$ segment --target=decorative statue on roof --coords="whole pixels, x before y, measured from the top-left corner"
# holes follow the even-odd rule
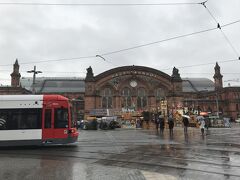
[[[174,75],[178,75],[179,74],[179,70],[175,67],[173,69],[173,73]]]
[[[86,70],[87,70],[86,80],[90,81],[89,80],[91,81],[92,80],[94,79],[93,75],[93,71],[90,65]]]
[[[172,72],[172,76],[170,77],[177,79],[181,79],[179,72],[179,70],[175,67],[174,67]]]
[[[87,74],[93,74],[93,72],[91,66],[90,66],[85,70],[87,70]]]

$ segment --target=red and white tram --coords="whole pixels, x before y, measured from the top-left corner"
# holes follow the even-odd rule
[[[0,146],[34,145],[55,144],[62,144],[73,143],[77,141],[78,136],[78,132],[76,126],[76,122],[73,120],[71,106],[69,102],[68,98],[64,97],[60,95],[0,95]]]

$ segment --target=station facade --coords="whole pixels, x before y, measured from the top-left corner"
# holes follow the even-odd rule
[[[178,69],[174,67],[171,76],[165,73],[156,69],[142,66],[124,66],[111,69],[95,76],[93,69],[89,67],[84,78],[51,77],[37,78],[33,88],[37,94],[60,94],[70,98],[73,102],[77,118],[81,119],[92,116],[111,116],[116,115],[127,119],[133,116],[141,116],[143,112],[156,113],[161,113],[165,115],[181,110],[184,113],[193,113],[206,112],[210,114],[217,114],[230,117],[234,119],[238,118],[240,110],[240,87],[223,87],[222,77],[220,70],[220,66],[216,62],[215,69],[215,74],[213,74],[214,82],[206,78],[182,78]],[[17,60],[14,65],[14,70],[11,75],[12,79],[12,88],[19,88],[22,90],[17,93],[29,93],[32,89],[32,78],[24,77],[20,79],[19,66]],[[0,88],[0,94],[9,93]]]

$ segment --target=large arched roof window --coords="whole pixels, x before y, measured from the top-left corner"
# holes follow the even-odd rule
[[[101,91],[102,101],[102,108],[112,108],[112,90],[109,88],[105,88]]]
[[[124,87],[126,88],[123,88],[122,93],[122,106],[123,108],[127,108],[131,107],[131,98],[132,94],[131,96],[131,91],[128,87]]]
[[[142,109],[146,107],[147,105],[147,97],[146,90],[143,88],[139,88],[137,91],[137,107],[138,109]]]
[[[155,91],[156,102],[158,103],[162,100],[165,99],[165,92],[163,88],[157,88]]]

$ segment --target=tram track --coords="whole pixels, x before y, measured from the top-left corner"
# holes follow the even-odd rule
[[[39,154],[47,152],[47,153],[51,152],[54,153],[58,152],[62,152],[63,154],[72,152],[73,153],[80,153],[101,155],[112,156],[117,156],[121,155],[125,156],[127,155],[131,157],[132,158],[136,156],[136,153],[140,154],[144,157],[156,157],[156,156],[167,159],[171,158],[173,160],[180,160],[189,162],[206,163],[210,165],[221,165],[235,167],[240,167],[240,165],[229,164],[227,163],[222,163],[222,161],[226,161],[225,162],[229,161],[229,156],[217,155],[216,153],[216,149],[201,149],[195,147],[189,148],[176,147],[172,147],[172,151],[178,151],[178,155],[176,156],[174,155],[161,155],[165,152],[164,151],[158,150],[158,151],[150,149],[149,151],[144,152],[144,153],[139,151],[138,148],[141,148],[141,146],[132,147],[127,149],[126,151],[122,150],[122,152],[118,151],[117,153],[113,152],[90,151],[83,150],[78,148],[77,150],[75,147],[71,148],[67,146],[69,148],[62,149],[61,145],[56,148],[56,146],[49,146],[47,147],[40,147],[40,149],[36,149],[36,147],[35,146],[33,150],[42,150]],[[180,157],[176,157],[181,155],[182,156],[180,151],[178,150],[183,150],[183,154],[188,154],[182,158]],[[11,150],[6,152],[0,150],[0,153],[11,154]],[[215,161],[219,161],[219,163],[216,163],[208,160],[206,160],[210,158]],[[239,153],[239,151],[228,151],[230,150],[226,151],[229,153],[235,153],[235,152]],[[210,153],[207,152],[210,150],[211,152],[215,152],[214,154]],[[17,150],[19,154],[20,151],[21,153],[21,148],[20,150]],[[26,148],[22,151],[26,152]],[[196,159],[197,156],[200,159]],[[223,153],[224,152],[226,152],[224,149]],[[190,151],[186,151],[186,149],[188,150]],[[16,150],[15,148],[14,151],[16,151]],[[100,146],[95,146],[98,147]]]
[[[134,160],[128,159],[130,158],[124,159],[117,159],[111,156],[111,159],[107,158],[99,157],[90,157],[71,155],[66,155],[60,154],[62,155],[55,154],[53,157],[52,154],[31,153],[20,153],[22,154],[11,152],[13,153],[5,152],[6,153],[1,152],[0,155],[6,158],[6,155],[10,155],[11,158],[20,158],[19,154],[20,155],[24,156],[26,158],[36,159],[40,159],[61,160],[59,161],[69,159],[77,161],[81,159],[88,160],[94,160],[95,163],[99,163],[101,164],[113,166],[130,167],[134,167],[138,169],[142,167],[144,171],[146,168],[150,170],[154,167],[175,169],[187,171],[204,172],[204,173],[215,174],[226,176],[231,176],[240,178],[240,174],[224,172],[216,171],[211,171],[207,169],[199,169],[191,167],[182,166],[177,164],[170,164],[166,162],[160,162],[162,163],[156,162],[142,162]],[[206,162],[204,164],[205,166],[212,165],[218,166],[218,165],[222,167],[225,164],[214,164]],[[227,165],[227,166],[239,168],[239,166]],[[169,157],[164,157],[167,158]]]
[[[212,159],[213,158],[227,161],[230,158],[227,156],[221,156],[209,154],[203,154],[195,153],[191,152],[192,157],[196,157],[198,156],[206,158],[203,160],[197,160],[182,158],[177,157],[173,155],[172,156],[168,155],[161,155],[161,152],[153,152],[147,151],[149,152],[142,153],[141,152],[142,156],[149,157],[156,157],[156,156],[165,158],[169,158],[181,160],[185,160],[198,162],[203,161],[201,162],[206,163],[206,159],[210,157],[210,155]],[[135,153],[140,153],[133,149],[131,153],[131,151],[122,152],[118,153],[110,152],[92,151],[74,150],[70,152],[73,152],[84,153],[95,154],[93,153],[97,154],[114,155],[129,155],[136,156]],[[71,151],[58,149],[53,151],[69,152]],[[212,164],[217,165],[216,163],[212,163]],[[235,165],[237,166],[235,167],[240,167],[240,164],[239,166]],[[209,164],[211,163],[210,161]],[[225,164],[228,165],[230,164]],[[134,154],[131,154],[132,153]]]
[[[238,148],[236,149],[225,149],[217,147],[205,147],[207,148],[200,146],[196,146],[186,147],[188,146],[182,147],[176,147],[176,146],[172,149],[177,150],[183,150],[183,151],[187,150],[191,150],[191,152],[196,152],[200,151],[203,152],[207,151],[209,152],[213,152],[213,157],[216,153],[217,150],[217,152],[230,153],[239,153],[239,149]],[[100,146],[96,145],[91,146],[90,144],[90,146],[80,145],[77,147],[112,147],[112,144],[108,144],[110,145],[105,146],[107,145]],[[127,145],[121,145],[118,143],[119,144],[114,146],[130,147]],[[137,144],[133,145],[133,144],[131,145],[138,147],[136,146],[141,146],[146,145],[144,144]],[[162,147],[162,145],[156,144],[155,145],[155,146],[159,146],[159,149],[161,145]],[[149,144],[145,144],[147,145],[149,145]],[[164,143],[163,145],[164,146]]]
[[[157,156],[159,158],[167,160],[172,160],[185,162],[191,162],[202,163],[210,165],[220,166],[235,167],[239,168],[240,166],[240,165],[231,164],[227,163],[223,163],[222,161],[229,161],[229,157],[227,156],[220,156],[214,155],[216,156],[212,157],[216,161],[217,158],[219,162],[218,163],[205,160],[211,155],[201,154],[191,154],[188,158],[184,157],[183,158],[172,155],[162,155],[159,153],[155,153],[147,152],[149,153],[144,153],[143,152],[142,157],[146,158],[150,158],[149,159]],[[77,153],[94,155],[98,155],[102,156],[104,155],[109,157],[120,156],[127,156],[130,158],[135,158],[136,156],[135,154],[131,154],[135,152],[125,152],[119,153],[107,152],[103,152],[97,151],[99,152],[91,151],[75,150],[73,151],[57,149],[54,149],[49,151],[49,149],[45,149],[48,151],[42,151],[38,153],[30,153],[33,155],[47,155],[52,156],[53,154],[58,156],[59,157],[64,157],[67,155],[63,155],[70,152]],[[8,155],[15,154],[14,152],[1,152],[0,150],[0,153],[5,154],[10,154]],[[18,154],[30,154],[25,152],[27,151],[25,149],[24,152],[18,151]],[[58,152],[62,152],[62,154],[61,155],[56,153],[56,151]],[[203,159],[196,159],[196,157],[200,157]],[[72,156],[69,157],[79,157],[74,155]]]

